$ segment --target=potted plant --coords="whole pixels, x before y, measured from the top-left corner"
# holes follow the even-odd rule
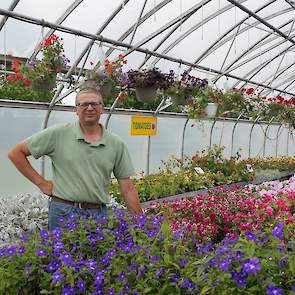
[[[21,71],[22,63],[19,59],[14,58],[11,64],[11,68],[14,74],[4,75],[0,76],[0,99],[22,100],[31,101],[47,102],[51,101],[52,97],[52,92],[43,92],[41,93],[34,90],[30,87],[31,81],[24,76]]]
[[[191,104],[192,102],[193,97],[194,97],[200,94],[202,90],[203,89],[208,85],[208,81],[206,79],[202,79],[195,77],[191,75],[186,71],[185,71],[180,75],[180,79],[178,81],[175,77],[174,72],[172,69],[169,74],[171,76],[171,80],[174,79],[173,83],[165,92],[167,95],[171,97],[174,104],[179,105],[184,105]]]
[[[128,84],[128,78],[127,74],[123,72],[122,68],[124,64],[127,64],[127,60],[125,59],[123,54],[119,54],[116,60],[111,62],[106,58],[101,68],[99,63],[93,69],[86,72],[86,79],[81,88],[89,87],[92,88],[97,88],[101,93],[104,99],[106,99],[110,97],[116,85],[122,86],[122,87]]]
[[[187,107],[186,110],[188,114],[189,118],[196,119],[205,118],[205,117],[209,118],[213,118],[216,116],[218,109],[218,105],[222,94],[220,90],[214,88],[208,85],[207,85],[203,88],[199,88],[196,90],[196,95],[193,96],[190,103]]]
[[[157,67],[152,69],[134,70],[130,70],[127,72],[129,81],[128,83],[128,87],[135,88],[136,96],[138,100],[142,102],[146,102],[154,100],[156,96],[157,89],[161,88],[164,89],[169,87],[169,76],[166,74],[160,72]]]
[[[235,118],[239,116],[242,112],[246,112],[246,100],[245,100],[243,92],[237,89],[233,88],[222,93],[219,100],[218,104],[219,104],[218,108],[218,112],[220,116],[231,117]]]
[[[294,118],[295,110],[295,97],[289,98],[291,99],[286,99],[279,95],[273,98],[268,98],[266,101],[268,109],[267,111],[268,119],[275,117],[276,121],[285,123],[289,123],[290,125],[294,127],[295,125],[295,116]]]
[[[35,59],[29,61],[27,65],[22,67],[22,73],[27,79],[31,81],[31,86],[34,90],[39,91],[46,92],[50,91],[54,89],[56,85],[56,75],[61,72],[62,68],[66,66],[69,61],[64,54],[64,50],[62,40],[63,39],[53,34],[48,38],[41,44],[41,50],[40,50],[43,55],[42,59],[39,60]]]

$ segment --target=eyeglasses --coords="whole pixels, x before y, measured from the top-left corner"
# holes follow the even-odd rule
[[[104,106],[102,102],[86,102],[84,103],[77,103],[76,106],[83,108],[81,109],[86,109],[90,106],[89,105],[93,108],[95,108],[93,109],[97,108],[101,106]]]

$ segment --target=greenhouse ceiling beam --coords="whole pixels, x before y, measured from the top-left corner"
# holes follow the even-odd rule
[[[62,24],[73,11],[85,0],[75,0],[75,2],[70,5],[65,11],[58,19],[56,22],[57,25]],[[39,44],[34,48],[34,50],[32,54],[28,59],[28,61],[36,57],[39,52],[41,48]],[[50,29],[47,33],[43,38],[43,39],[40,43],[49,37],[54,31],[54,29]]]
[[[250,16],[247,16],[230,28],[221,36],[214,41],[210,46],[206,48],[203,52],[194,62],[197,63],[201,62],[201,61],[213,52],[218,48],[226,43],[236,36],[233,34],[227,38],[223,39],[232,32],[239,26],[243,24],[244,22],[250,18]],[[277,1],[275,0],[270,0],[270,1],[257,9],[254,11],[257,13]],[[250,27],[246,28],[244,28],[239,31],[239,35],[246,31],[250,29]],[[275,17],[277,16],[279,12],[275,12],[277,13],[272,14],[274,18]],[[288,9],[289,12],[292,9]]]
[[[274,77],[275,77],[282,61],[287,51],[288,51],[295,45],[291,45],[283,50],[273,58],[270,59],[263,64],[255,68],[253,72],[253,70],[247,74],[246,73],[246,77],[248,77],[250,73],[253,73],[250,78],[251,79],[256,75],[269,64],[277,58],[283,55],[282,59],[274,75]],[[290,34],[293,29],[294,21],[293,19],[291,28],[289,29],[288,38],[290,37]],[[287,42],[286,41],[282,42],[283,43]],[[267,85],[272,85],[268,83]],[[242,86],[243,87],[245,84],[242,85]]]
[[[277,58],[281,56],[284,52],[289,50],[289,49],[293,47],[293,45],[290,45],[290,46],[280,52],[276,55],[270,59],[261,64],[254,68],[243,76],[244,79],[248,79],[246,78],[250,75],[252,75],[248,78],[251,79],[256,75],[263,69],[267,66]],[[236,87],[237,87],[240,82],[238,82],[233,86]],[[241,86],[241,87],[245,86],[245,83]],[[265,83],[264,86],[266,86]]]
[[[291,81],[291,84],[288,85],[288,87],[292,84],[294,83],[295,75],[294,73],[293,75],[292,75],[279,83],[277,85],[280,87]]]
[[[13,11],[19,2],[21,0],[14,0],[11,5],[10,5],[8,9],[9,11]],[[8,19],[8,17],[4,17],[0,23],[0,31],[2,30],[5,24]]]
[[[276,76],[278,72],[285,57],[287,51],[284,51],[283,55],[282,56],[278,66],[273,76],[273,79],[266,85],[272,85],[273,82],[276,77]],[[290,30],[289,31],[288,36],[289,38],[292,31],[294,26],[294,22],[295,20],[293,20]]]
[[[150,50],[132,46],[123,42],[118,41],[107,38],[100,35],[99,36],[78,30],[55,24],[34,18],[26,16],[5,10],[0,8],[0,14],[8,16],[21,21],[27,22],[38,25],[42,25],[46,27],[52,28],[58,31],[80,36],[90,39],[108,43],[115,45],[120,46],[137,51],[143,53],[148,54],[165,59],[169,60],[176,63],[185,65],[203,70],[212,73],[219,74],[223,74],[219,71],[208,67],[194,64],[190,62],[177,58],[170,56],[164,55]],[[240,80],[253,84],[253,85],[264,86],[267,88],[272,89],[278,91],[282,91],[279,89],[275,89],[271,87],[263,85],[261,83],[242,78],[231,74],[226,74],[227,77],[235,79]],[[294,95],[293,93],[289,93],[285,91],[285,93],[290,95]]]
[[[86,46],[84,48],[81,53],[76,59],[73,63],[68,72],[66,75],[67,79],[74,71],[74,70],[87,52],[90,53],[90,51],[95,41],[95,40],[102,41],[94,38],[87,38],[90,39],[90,40]],[[97,31],[95,34],[95,36],[99,36],[101,33],[109,24],[113,19],[122,9],[130,0],[124,0],[115,10],[107,19]],[[82,70],[85,65],[86,60],[86,58],[83,65],[81,68]]]
[[[291,82],[286,86],[285,86],[283,90],[285,90],[289,88],[295,81],[295,80],[291,80]],[[282,92],[282,91],[277,94],[279,95],[284,92]],[[293,86],[292,90],[294,88]]]
[[[143,23],[152,16],[163,7],[165,6],[173,0],[164,0],[157,5],[157,6],[152,9],[141,18],[139,24],[140,25]],[[134,23],[130,28],[121,35],[118,39],[118,41],[123,41],[133,32],[134,28],[135,25],[136,27],[136,23]],[[106,56],[108,56],[114,51],[113,49],[109,49],[106,53]]]
[[[240,59],[239,57],[239,59],[235,61],[235,65],[233,64],[230,65],[232,66],[228,69],[227,67],[226,71],[233,71],[242,66],[252,61],[257,58],[259,58],[266,53],[285,43],[286,41],[281,42],[281,41],[264,49],[256,54],[253,55],[248,58],[237,64],[236,64]],[[257,42],[262,42],[259,46],[263,46],[268,44],[275,40],[277,38],[271,38],[271,39],[264,42],[263,43],[262,41],[268,37],[261,39]],[[256,42],[250,49],[244,52],[249,54],[257,49],[257,47],[258,43]],[[289,51],[293,46],[291,44]],[[247,54],[243,54],[244,57]]]
[[[276,36],[280,37],[280,35],[274,32],[273,32],[270,30],[259,27],[256,25],[245,22],[244,24],[253,28],[256,28],[254,29],[260,30],[264,32],[268,33],[272,35],[276,35]]]
[[[179,22],[174,25],[173,27],[160,41],[152,50],[155,51],[157,51],[162,44],[167,41],[170,36],[177,31],[178,28],[187,21],[190,17],[194,15],[195,14],[187,14],[189,15],[182,16],[182,17]],[[203,1],[198,4],[199,7],[198,8],[195,12],[195,13],[201,8],[205,5],[211,2],[213,0],[208,0],[210,1]],[[152,56],[146,56],[144,60],[139,67],[140,68],[142,68],[147,62],[151,57]],[[152,62],[150,67],[154,66],[154,62]],[[247,0],[243,0],[241,1],[245,1]],[[157,60],[159,59],[154,59]]]
[[[259,44],[261,47],[262,43],[264,45],[268,43],[270,43],[274,40],[278,38],[276,36],[267,41],[263,43],[262,42],[270,37],[272,34],[269,33],[269,34],[263,37],[259,40],[255,42],[252,46],[246,49],[226,67],[225,72],[228,73],[239,67],[236,67],[232,68],[240,59],[258,48]],[[278,28],[282,28],[287,25],[291,23],[292,23],[293,19],[289,20],[285,23]],[[279,45],[284,43],[288,40],[283,39],[285,40],[280,41]],[[219,78],[223,77],[222,76],[222,75],[215,78],[215,82],[217,82]]]
[[[222,36],[215,41],[214,41],[212,45],[203,52],[198,59],[194,61],[194,63],[198,63],[204,59],[218,48],[234,38],[236,34],[236,33],[226,39],[219,44],[218,43],[231,32],[245,22],[250,16],[248,16],[243,19],[236,25],[232,27]],[[190,29],[182,35],[164,50],[162,53],[165,54],[167,53],[190,34],[197,29],[202,25],[212,19],[212,15],[211,15],[205,19],[200,23],[197,24],[197,25]],[[266,19],[270,19],[282,14],[292,11],[292,9],[288,8],[288,9],[277,12],[267,17],[266,18]],[[257,12],[265,8],[269,5],[276,1],[277,0],[272,0],[267,3],[255,11]],[[250,27],[241,29],[238,34],[240,34],[250,29]],[[155,65],[159,62],[160,58],[158,58],[154,60],[152,64]],[[230,4],[232,9],[233,5],[231,4]],[[257,22],[258,25],[261,22]],[[191,68],[189,68],[190,72]]]
[[[131,45],[134,39],[135,35],[136,32],[140,22],[140,20],[142,17],[144,10],[146,6],[147,0],[145,0],[145,1],[141,9],[140,14],[136,23],[133,30],[131,38],[129,44]]]
[[[282,37],[290,42],[295,45],[295,41],[287,35],[282,32],[278,29],[266,21],[262,18],[258,16],[258,15],[236,1],[234,0],[226,0],[229,2],[233,4],[251,16],[262,23],[263,24],[278,34]]]
[[[292,83],[286,86],[288,87],[294,82],[295,74],[293,74],[287,78],[283,79],[282,81],[275,85],[275,87],[280,87],[291,81]],[[259,93],[265,93],[265,96],[269,94],[271,91],[272,93],[272,91],[268,89],[265,89]],[[289,67],[289,68],[294,65],[294,63],[290,66]]]
[[[287,2],[294,10],[295,8],[295,3],[294,2],[289,0],[285,0],[285,2]]]
[[[124,51],[124,56],[126,56],[133,52],[135,49],[140,47],[159,35],[174,25],[180,22],[185,18],[189,17],[196,13],[202,6],[205,2],[205,4],[213,0],[203,0],[203,1],[195,5],[179,16],[175,18],[145,38],[137,43],[131,48],[129,48],[125,53]]]
[[[248,48],[246,49],[228,65],[227,64],[226,71],[228,72],[232,71],[232,66],[237,63],[240,59],[258,48],[258,46],[267,44],[278,38],[277,35],[265,42],[261,44],[260,43],[269,38],[272,34],[270,32],[269,34],[263,37]],[[199,62],[206,58],[206,57],[210,55],[221,46],[222,46],[230,40],[234,39],[234,35],[232,35],[224,40],[218,44],[212,49],[206,53],[205,54],[202,58],[194,62]],[[283,14],[288,12],[292,10],[289,8],[288,10],[280,11],[270,16],[266,17],[266,19],[270,19],[282,14]],[[248,27],[244,28],[239,31],[239,35],[249,30],[250,29],[249,25]],[[291,23],[293,21],[292,19],[279,27],[281,28]],[[283,44],[287,40],[282,40],[279,44]]]
[[[275,77],[275,79],[279,78],[282,75],[289,69],[293,66],[294,66],[295,63],[291,63],[291,64],[281,69],[281,70]],[[262,81],[263,84],[267,84],[270,85],[266,82],[269,81],[273,76],[273,74],[271,74],[271,75],[267,77],[267,78]],[[262,89],[263,90],[259,91],[259,94],[264,92],[268,92],[270,90]]]
[[[226,54],[224,59],[220,68],[220,71],[222,71],[224,67],[226,61],[231,51],[232,47],[233,46],[236,39],[236,37],[240,29],[240,27],[241,25],[238,27],[237,28],[234,38],[233,38],[231,43],[228,49],[227,54]]]
[[[229,5],[210,15],[194,26],[186,31],[161,52],[162,54],[166,54],[177,45],[187,37],[205,24],[218,16],[224,12],[235,6],[231,4],[229,4]],[[153,50],[158,50],[158,48],[168,39],[166,38],[170,36],[169,35],[164,37],[161,41]],[[158,58],[156,58],[152,63],[153,67],[154,66],[161,60]],[[246,0],[240,0],[243,1],[248,1]],[[142,63],[141,68],[143,65]],[[276,0],[271,0],[274,1]]]

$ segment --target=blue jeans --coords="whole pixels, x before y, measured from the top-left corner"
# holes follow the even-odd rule
[[[52,230],[59,227],[64,227],[66,223],[66,221],[70,216],[75,215],[78,220],[81,217],[85,217],[87,218],[92,217],[96,218],[98,217],[102,217],[107,215],[107,210],[105,205],[103,205],[99,208],[95,209],[81,209],[77,207],[71,205],[53,201],[49,201],[48,208],[48,226],[49,230]]]

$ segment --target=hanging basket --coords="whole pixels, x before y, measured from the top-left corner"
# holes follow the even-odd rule
[[[156,97],[157,92],[157,88],[156,88],[152,86],[150,87],[139,87],[135,89],[136,96],[138,101],[144,102],[148,102],[153,101]]]
[[[110,96],[112,92],[113,86],[111,81],[108,81],[104,83],[99,87],[99,90],[103,98],[106,98]]]
[[[208,104],[205,109],[204,111],[205,111],[207,119],[208,118],[214,118],[216,116],[218,105],[217,103],[208,103]]]
[[[32,80],[31,86],[33,90],[40,92],[49,92],[53,90],[55,88],[56,84],[56,76],[53,77],[49,79],[36,81]]]
[[[179,94],[172,94],[174,95],[170,95],[170,96],[172,100],[173,104],[177,105],[181,105],[183,106],[187,104],[189,100],[189,98]]]
[[[89,88],[93,88],[98,90],[100,89],[99,84],[95,79],[88,78],[90,79],[87,79],[84,81],[80,87],[80,91],[81,90]]]

